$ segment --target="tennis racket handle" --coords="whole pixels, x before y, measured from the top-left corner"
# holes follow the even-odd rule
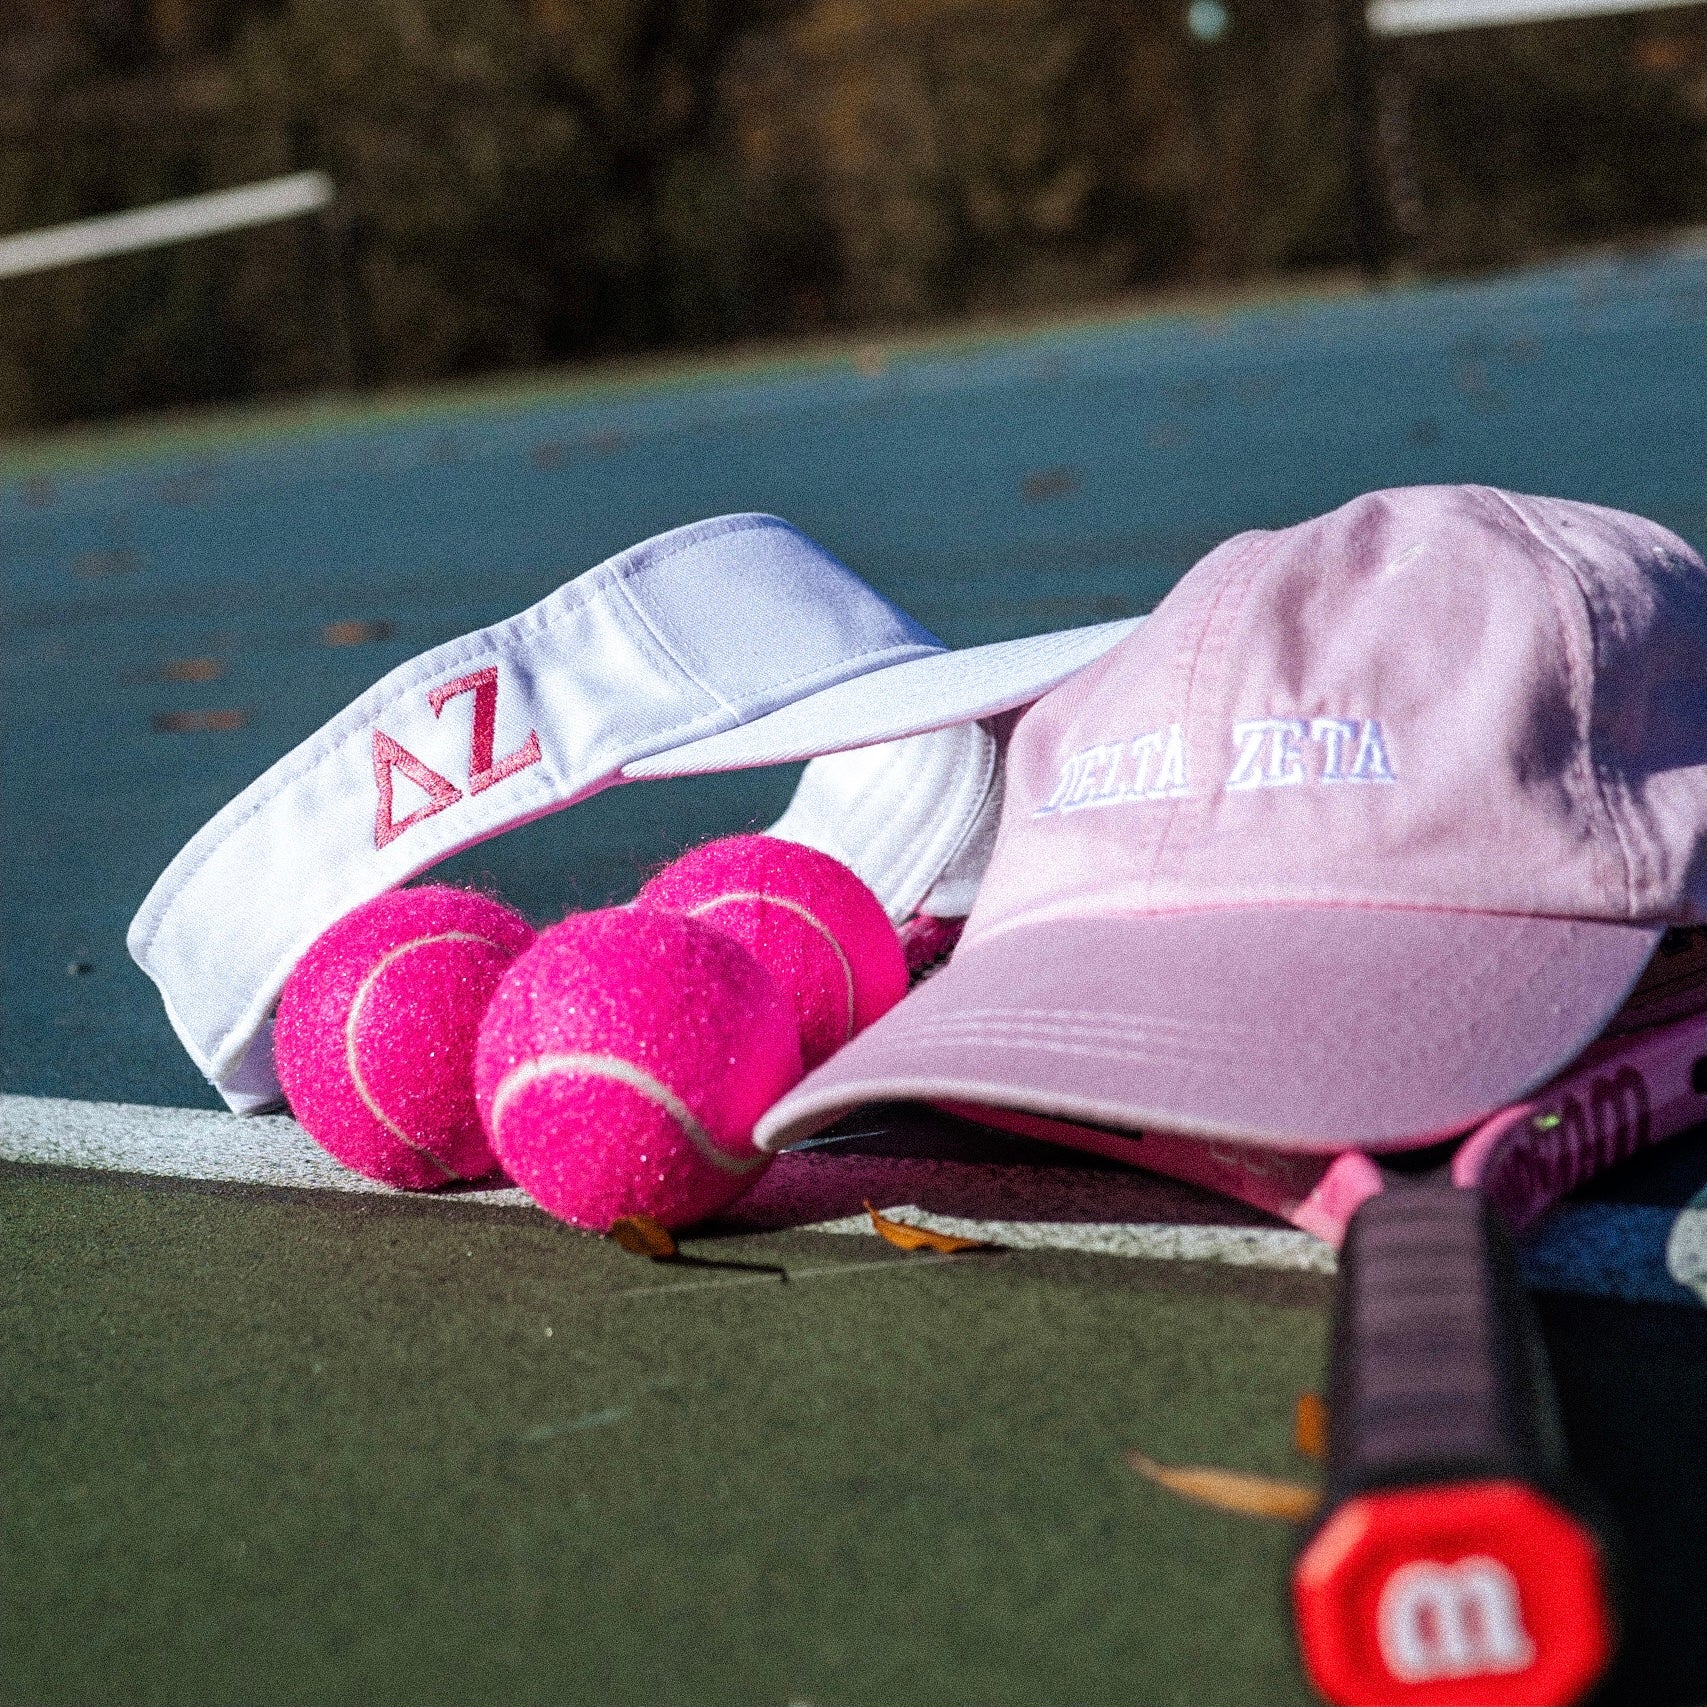
[[[1445,1185],[1401,1184],[1363,1204],[1352,1217],[1342,1250],[1330,1369],[1327,1485],[1323,1510],[1293,1570],[1294,1609],[1305,1667],[1328,1700],[1346,1703],[1569,1703],[1586,1691],[1611,1656],[1612,1618],[1602,1536],[1570,1493],[1551,1385],[1503,1223],[1480,1194]]]

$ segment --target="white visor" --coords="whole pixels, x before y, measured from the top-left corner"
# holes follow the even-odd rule
[[[1059,682],[1096,659],[1137,625],[1137,617],[1089,627],[1045,634],[890,663],[838,683],[729,730],[638,759],[622,767],[624,780],[663,779],[744,769],[798,760],[892,740],[1013,709],[1040,697],[1040,684]]]
[[[192,838],[152,888],[127,933],[130,954],[159,987],[172,1025],[198,1067],[240,1113],[278,1102],[268,1018],[288,973],[319,934],[351,909],[468,847],[637,775],[672,776],[766,764],[900,740],[1027,703],[1119,640],[1130,621],[954,653],[802,534],[776,517],[746,513],[699,522],[643,542],[589,571],[516,617],[435,648],[393,671],[244,790]],[[988,776],[935,823],[927,862],[884,853],[896,888],[915,891],[945,865],[988,799]],[[933,766],[983,771],[985,755],[932,741]],[[773,734],[706,758],[708,745],[769,726]],[[869,679],[875,692],[848,693]]]

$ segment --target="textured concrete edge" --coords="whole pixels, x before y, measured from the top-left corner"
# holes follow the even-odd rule
[[[951,1236],[984,1240],[1011,1250],[1059,1249],[1146,1260],[1219,1262],[1231,1265],[1333,1274],[1337,1267],[1331,1246],[1309,1234],[1289,1229],[1216,1225],[1212,1224],[1037,1222],[966,1218],[927,1212],[912,1204],[884,1207],[883,1215]],[[867,1214],[810,1224],[800,1230],[846,1235],[875,1234],[875,1227]]]
[[[288,1116],[243,1117],[216,1111],[0,1095],[0,1161],[275,1188],[402,1195],[341,1167]],[[1590,1203],[1566,1205],[1549,1217],[1521,1254],[1525,1281],[1534,1290],[1667,1304],[1707,1304],[1707,1193],[1685,1208]],[[1311,1235],[1290,1229],[1241,1226],[991,1220],[940,1215],[911,1205],[884,1205],[884,1212],[922,1227],[1020,1250],[1061,1250],[1142,1260],[1200,1262],[1328,1274],[1336,1270],[1333,1250]],[[525,1193],[513,1186],[410,1195],[412,1202],[435,1207],[492,1206],[539,1213]],[[861,1215],[803,1224],[799,1231],[876,1236],[869,1217]]]
[[[288,1115],[244,1117],[224,1112],[7,1094],[0,1097],[0,1161],[277,1188],[401,1195],[393,1188],[343,1168]],[[499,1187],[410,1195],[422,1201],[448,1205],[486,1204],[536,1210],[530,1199],[516,1187]]]

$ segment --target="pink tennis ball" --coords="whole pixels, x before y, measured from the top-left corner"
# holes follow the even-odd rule
[[[502,973],[535,935],[521,915],[485,896],[444,885],[390,891],[356,908],[325,931],[298,962],[280,994],[274,1032],[275,1061],[286,1096],[298,1121],[336,1159],[368,1177],[411,1190],[485,1176],[496,1168],[475,1104],[472,1068],[479,1021]]]
[[[687,852],[646,884],[636,899],[636,906],[699,918],[736,938],[761,962],[793,1000],[806,1068],[812,1069],[898,1002],[908,989],[908,973],[899,937],[876,896],[852,870],[826,853],[772,836],[751,833],[714,841]]]
[[[509,1174],[548,1212],[577,1226],[605,1232],[622,1215],[645,1214],[673,1228],[699,1221],[725,1205],[756,1180],[769,1160],[751,1144],[756,1120],[802,1076],[798,1038],[787,999],[763,967],[732,938],[696,920],[628,907],[577,915],[545,931],[502,977],[482,1023],[475,1061],[476,1094],[492,1148]]]

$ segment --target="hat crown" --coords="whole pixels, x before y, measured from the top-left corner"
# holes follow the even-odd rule
[[[1128,639],[1037,703],[1013,736],[1003,827],[966,941],[1033,919],[1249,905],[1389,906],[1623,921],[1694,922],[1707,914],[1707,573],[1690,547],[1657,524],[1597,506],[1466,486],[1378,491],[1290,529],[1237,536],[1197,564]]]
[[[581,578],[616,586],[676,667],[746,718],[764,713],[797,698],[803,687],[816,688],[858,675],[877,657],[897,660],[944,651],[941,641],[793,525],[771,514],[737,513],[687,525],[642,542]]]

